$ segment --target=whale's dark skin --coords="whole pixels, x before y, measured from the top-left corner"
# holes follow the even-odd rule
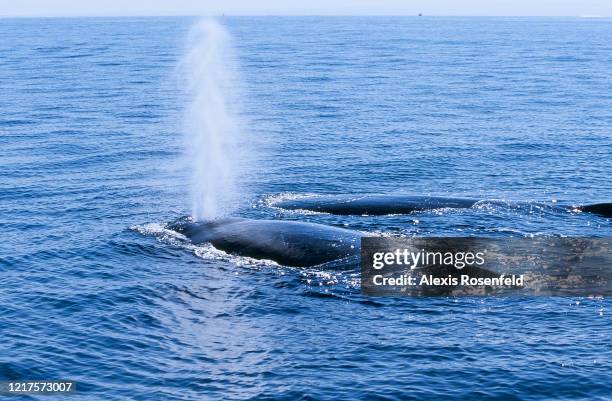
[[[596,214],[605,217],[612,217],[612,203],[600,203],[596,204],[581,206],[577,207],[577,209],[583,212],[587,212]]]
[[[273,206],[289,210],[304,210],[341,215],[376,215],[407,214],[422,211],[444,208],[470,208],[480,200],[468,198],[461,198],[426,196],[382,195],[367,195],[365,196],[324,196],[281,201],[273,204]],[[575,210],[597,214],[606,217],[612,217],[612,203],[601,203],[599,204],[587,205],[574,207],[570,206],[558,206],[559,210]]]
[[[355,255],[360,252],[360,240],[363,235],[355,231],[313,223],[276,220],[256,220],[237,218],[232,218],[203,223],[184,221],[172,224],[169,228],[186,236],[195,244],[210,243],[216,248],[231,254],[260,259],[272,260],[282,265],[294,267],[307,267],[314,266]]]
[[[479,200],[466,198],[429,197],[425,196],[379,195],[369,195],[356,197],[338,197],[334,196],[316,197],[282,201],[274,204],[274,206],[290,210],[306,210],[341,215],[374,215],[405,214],[420,211],[443,208],[470,208]]]

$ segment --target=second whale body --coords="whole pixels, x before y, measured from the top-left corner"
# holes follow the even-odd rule
[[[462,198],[426,196],[382,195],[368,195],[355,197],[341,196],[321,196],[287,200],[277,202],[272,206],[290,210],[304,210],[341,215],[374,215],[405,214],[420,211],[444,208],[469,208],[476,204],[479,200],[467,198]]]
[[[390,195],[366,195],[362,196],[319,196],[286,200],[274,203],[273,206],[289,210],[303,210],[340,215],[379,215],[406,214],[423,211],[446,208],[460,209],[465,208],[470,208],[480,201],[478,199],[451,197],[426,196]],[[586,212],[606,217],[612,217],[612,203],[599,203],[590,205],[576,206],[554,206],[560,211],[573,211]]]

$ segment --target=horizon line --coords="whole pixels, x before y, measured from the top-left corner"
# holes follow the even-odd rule
[[[432,18],[569,18],[592,19],[601,19],[612,18],[612,16],[600,15],[538,15],[464,15],[422,14],[418,13],[414,14],[276,14],[272,13],[268,14],[224,14],[204,14],[200,15],[194,14],[97,14],[51,15],[23,14],[9,15],[0,15],[0,19],[37,18],[138,18],[160,18],[164,17],[171,18],[226,17],[399,17]]]

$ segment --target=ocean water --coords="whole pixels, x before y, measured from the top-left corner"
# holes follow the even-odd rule
[[[296,269],[228,255],[209,246],[196,247],[164,228],[168,222],[190,213],[189,173],[183,164],[182,114],[187,100],[175,81],[176,68],[192,18],[95,18],[87,19],[0,19],[0,379],[70,379],[79,382],[73,399],[94,400],[263,400],[556,399],[605,400],[612,394],[612,327],[609,298],[370,298],[360,295],[358,267]],[[244,116],[256,161],[242,177],[243,200],[237,216],[311,221],[386,235],[475,235],[500,237],[543,235],[612,236],[611,220],[592,215],[564,212],[546,206],[610,201],[612,161],[612,21],[607,19],[227,17],[219,20],[233,36],[245,85]],[[473,209],[434,211],[402,216],[353,217],[285,212],[270,206],[274,200],[317,194],[353,194],[358,193],[398,193],[472,196],[485,200]]]

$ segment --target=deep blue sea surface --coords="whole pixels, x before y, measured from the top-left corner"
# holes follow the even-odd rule
[[[180,164],[183,147],[180,119],[186,100],[173,77],[192,18],[0,19],[0,379],[71,379],[79,382],[74,400],[248,400],[428,400],[432,399],[609,400],[612,393],[612,324],[609,298],[370,298],[360,295],[358,266],[341,269],[295,269],[223,254],[209,246],[192,246],[163,228],[167,222],[190,213],[189,174]],[[592,215],[564,212],[541,205],[591,203],[612,198],[612,21],[608,19],[408,18],[234,18],[221,19],[233,36],[247,90],[243,100],[249,135],[258,138],[257,162],[244,181],[244,205],[237,216],[312,221],[386,235],[446,235],[515,236],[548,235],[612,236],[611,220]],[[403,216],[353,217],[285,212],[270,206],[271,200],[314,194],[352,194],[357,193],[397,193],[473,196],[487,200],[472,209],[434,211]]]

